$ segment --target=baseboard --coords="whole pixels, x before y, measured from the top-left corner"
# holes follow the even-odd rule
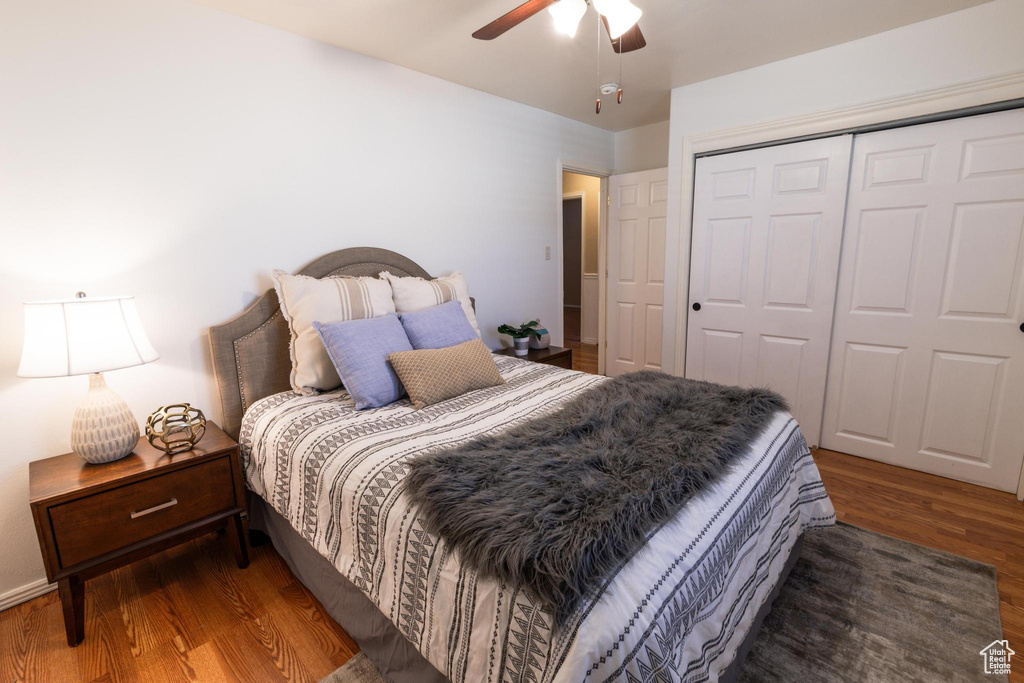
[[[0,611],[2,611],[42,595],[56,589],[57,585],[50,583],[44,578],[7,592],[0,595]]]
[[[581,343],[586,344],[597,345],[598,343],[598,339],[596,338],[590,338],[584,337],[581,339]]]

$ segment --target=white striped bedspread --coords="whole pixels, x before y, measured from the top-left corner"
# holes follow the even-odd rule
[[[427,533],[402,488],[408,460],[418,454],[455,445],[551,411],[605,378],[495,355],[507,385],[473,392],[415,412],[407,399],[382,408],[358,411],[343,390],[311,397],[282,392],[255,403],[244,416],[240,438],[248,486],[268,502],[341,573],[366,594],[435,667],[456,683],[595,681],[714,681],[733,659],[758,610],[780,574],[791,547],[805,529],[834,524],[834,511],[797,425],[789,414],[778,415],[728,474],[686,506],[673,520],[652,532],[645,547],[622,565],[564,627],[553,631],[551,615],[524,591],[476,573],[463,565],[444,540]]]

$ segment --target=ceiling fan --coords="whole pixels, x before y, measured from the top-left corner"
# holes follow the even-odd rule
[[[588,4],[592,3],[599,14],[611,41],[614,52],[622,54],[646,47],[646,41],[637,23],[643,12],[628,0],[528,0],[519,6],[473,33],[473,37],[482,40],[492,40],[544,9],[548,8],[554,19],[557,29],[570,37],[574,37],[579,23],[586,11]]]

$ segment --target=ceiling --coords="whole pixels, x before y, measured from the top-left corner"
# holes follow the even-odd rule
[[[598,72],[598,20],[593,8],[588,9],[573,40],[555,32],[549,13],[543,11],[491,42],[471,39],[471,33],[524,1],[520,0],[198,0],[204,4],[347,49],[613,131],[669,119],[670,89],[841,43],[987,2],[974,0],[632,0],[645,12],[640,22],[648,47],[621,57],[623,104],[606,97],[601,115],[593,112],[599,84],[619,80],[620,60],[601,33],[600,76]]]

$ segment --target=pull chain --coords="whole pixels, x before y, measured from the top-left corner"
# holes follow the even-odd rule
[[[599,12],[594,12],[597,16],[597,71],[599,87],[599,92],[600,94],[601,76],[600,78],[601,29],[601,18]],[[598,96],[595,103],[595,111],[598,116],[601,112],[601,106],[602,104],[600,96]]]
[[[618,52],[619,60],[619,77],[618,81],[619,85],[617,92],[617,105],[622,103],[623,92],[622,83],[623,85],[622,74],[622,40],[620,36],[619,43],[619,54]]]

